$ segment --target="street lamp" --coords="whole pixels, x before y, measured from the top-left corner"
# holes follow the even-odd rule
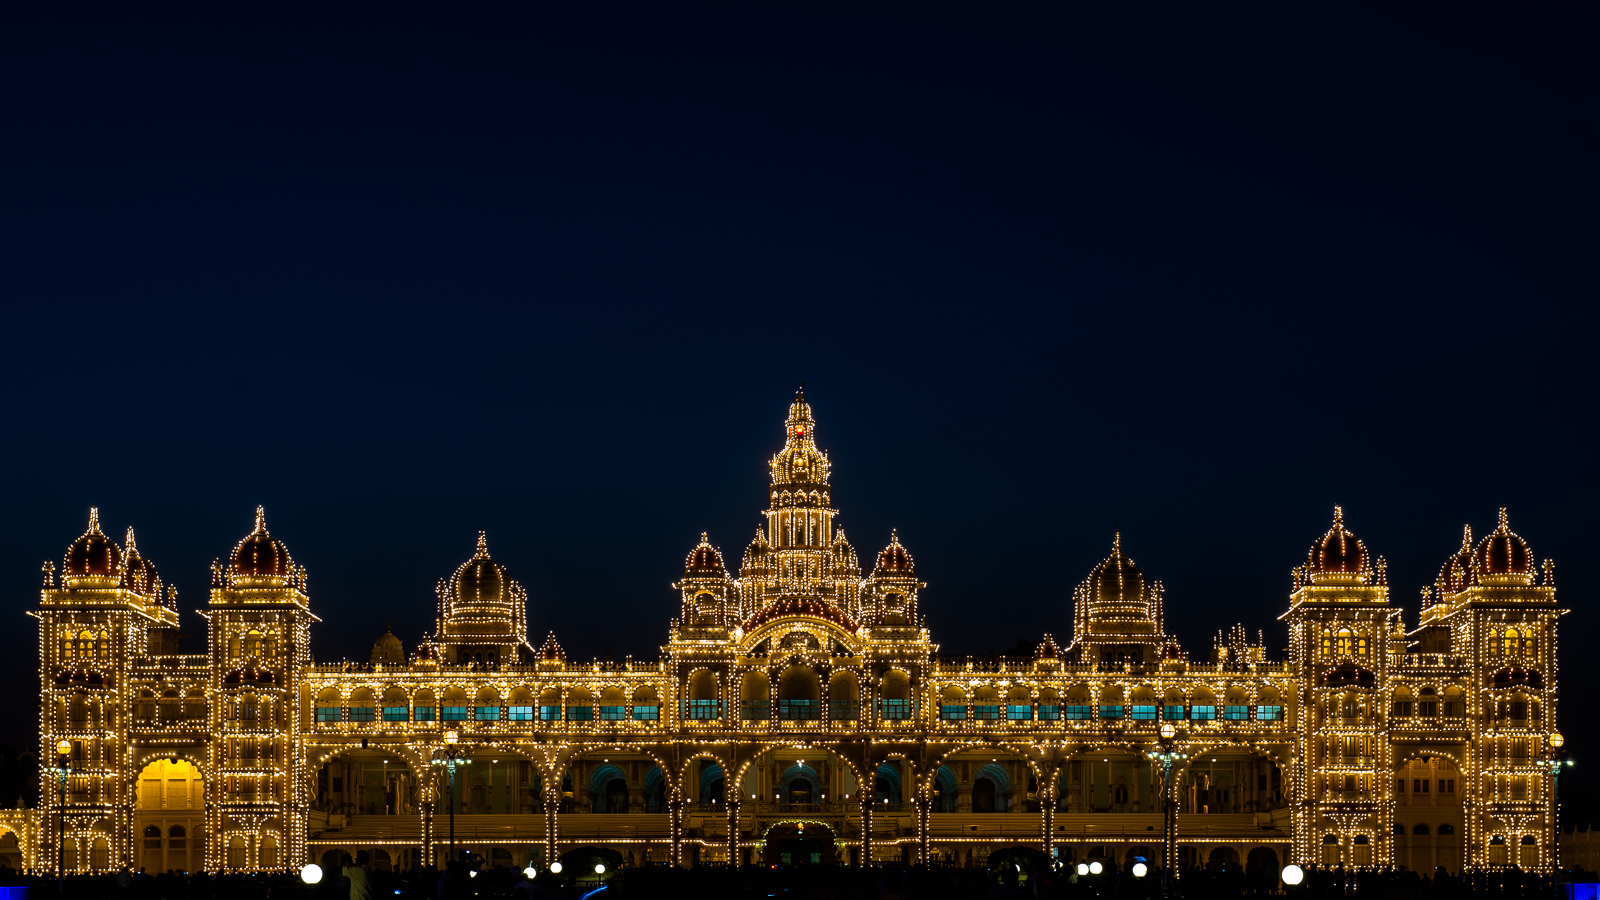
[[[1547,769],[1551,780],[1551,813],[1554,826],[1552,844],[1553,869],[1558,873],[1560,869],[1559,850],[1560,824],[1556,819],[1559,813],[1558,797],[1559,779],[1562,769],[1576,764],[1563,749],[1565,738],[1557,731],[1547,738],[1548,752],[1541,762]]]
[[[72,743],[64,738],[56,746],[58,757],[58,765],[42,767],[43,771],[57,775],[59,788],[58,797],[58,857],[57,861],[58,875],[58,895],[64,893],[65,800],[68,778],[72,770],[70,758]]]
[[[455,810],[455,774],[457,768],[471,763],[470,758],[464,758],[464,752],[459,746],[459,734],[452,730],[444,733],[444,747],[434,751],[430,759],[430,764],[445,767],[448,777],[449,819],[449,852],[448,859],[454,860],[456,855],[454,822]]]
[[[1175,836],[1175,806],[1172,795],[1171,774],[1174,763],[1187,758],[1187,754],[1173,748],[1178,729],[1171,721],[1165,721],[1158,727],[1159,749],[1147,751],[1146,757],[1160,765],[1162,770],[1163,800],[1163,846],[1162,893],[1164,897],[1170,895],[1172,873],[1176,857]]]

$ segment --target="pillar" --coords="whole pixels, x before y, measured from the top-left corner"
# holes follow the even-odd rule
[[[1042,827],[1042,850],[1048,859],[1053,859],[1052,853],[1054,825],[1054,805],[1053,798],[1041,793]]]
[[[558,791],[546,789],[544,797],[544,840],[545,866],[549,865],[557,859],[556,849],[557,845],[559,808],[561,798]]]
[[[436,864],[435,849],[435,842],[433,834],[433,817],[435,801],[431,800],[426,800],[421,803],[421,850],[423,865],[431,865]]]
[[[739,863],[740,840],[739,821],[739,805],[737,788],[731,795],[734,799],[727,804],[728,816],[728,863],[730,867],[737,867]]]
[[[924,796],[918,796],[915,802],[917,850],[918,860],[924,867],[930,863],[929,852],[929,843],[930,819],[932,803],[931,798]]]
[[[670,819],[669,830],[671,841],[671,848],[669,862],[674,868],[683,866],[682,855],[682,840],[683,812],[684,800],[676,797],[668,802]]]
[[[861,813],[861,835],[862,865],[870,866],[873,860],[872,849],[872,819],[873,791],[862,791],[857,794],[860,799]]]

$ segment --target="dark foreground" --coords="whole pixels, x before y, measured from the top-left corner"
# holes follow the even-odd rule
[[[895,867],[695,868],[640,867],[617,870],[603,884],[593,875],[578,880],[542,871],[530,882],[519,870],[489,869],[472,878],[442,878],[435,869],[372,872],[370,900],[575,900],[593,894],[592,900],[663,900],[721,898],[740,900],[939,900],[963,898],[1118,898],[1122,900],[1160,900],[1161,886],[1158,872],[1139,879],[1116,869],[1085,877],[1074,876],[1071,869],[1025,872],[1009,865],[1012,871],[952,868]],[[1175,894],[1193,900],[1222,900],[1244,896],[1283,896],[1297,900],[1414,898],[1497,897],[1507,900],[1554,900],[1557,880],[1552,877],[1515,871],[1429,878],[1402,871],[1347,873],[1340,870],[1308,870],[1303,885],[1285,888],[1274,878],[1256,878],[1234,870],[1196,870],[1184,872]],[[165,873],[120,883],[118,874],[70,876],[61,886],[53,879],[0,873],[0,884],[30,887],[28,900],[66,900],[355,900],[335,873],[319,885],[307,885],[295,874],[227,875]],[[1561,882],[1594,882],[1597,876],[1580,870],[1562,873]]]

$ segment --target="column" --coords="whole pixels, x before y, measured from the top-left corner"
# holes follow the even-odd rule
[[[861,841],[862,859],[862,864],[868,866],[872,865],[872,798],[875,791],[862,791],[858,793],[861,809],[861,825],[862,837]]]
[[[1040,792],[1042,816],[1042,850],[1048,858],[1053,858],[1052,854],[1054,823],[1054,799],[1047,794]]]
[[[929,831],[932,803],[931,799],[925,796],[920,796],[915,800],[916,822],[916,832],[918,852],[918,861],[925,866],[929,864]]]
[[[678,797],[668,801],[669,823],[669,832],[671,843],[669,865],[679,868],[682,864],[682,841],[683,809],[684,801]]]
[[[435,841],[433,835],[433,817],[435,801],[431,800],[426,800],[421,803],[421,852],[423,865],[431,865],[436,864],[435,853]]]
[[[558,830],[558,817],[561,797],[558,791],[547,789],[544,795],[544,840],[545,866],[549,865],[557,859],[556,853]]]
[[[728,866],[737,867],[739,863],[740,844],[738,792],[736,788],[730,797],[734,798],[727,803],[728,817]]]

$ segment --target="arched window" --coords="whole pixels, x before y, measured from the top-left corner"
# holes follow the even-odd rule
[[[1336,644],[1337,654],[1341,656],[1346,656],[1353,655],[1355,650],[1355,637],[1354,632],[1349,629],[1341,629],[1337,632],[1336,639]]]
[[[1430,832],[1429,826],[1425,823],[1418,822],[1412,829],[1412,833],[1416,835],[1428,835]]]
[[[110,659],[110,637],[107,631],[103,630],[99,632],[97,642],[97,656],[101,659]]]
[[[1448,823],[1444,823],[1439,826],[1437,834],[1441,836],[1453,836],[1454,832],[1453,824]]]
[[[1521,636],[1517,628],[1512,627],[1506,629],[1503,635],[1501,643],[1502,649],[1502,655],[1509,656],[1514,656],[1519,654],[1521,645]]]
[[[261,653],[262,635],[260,631],[253,628],[246,632],[243,642],[243,655],[246,657],[259,657]]]

